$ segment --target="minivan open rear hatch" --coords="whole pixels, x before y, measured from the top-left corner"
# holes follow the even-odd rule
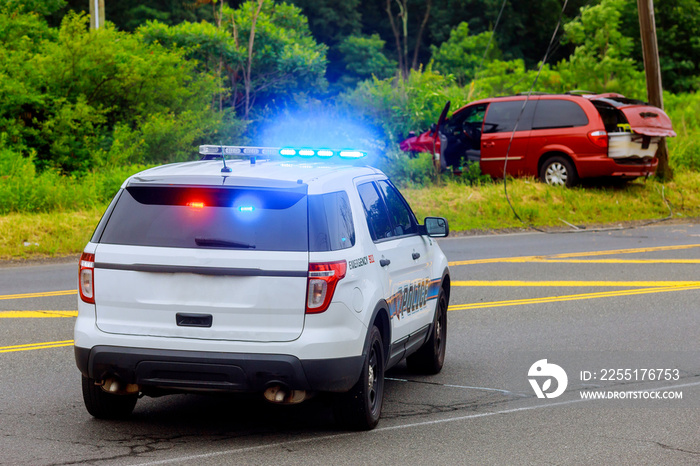
[[[661,137],[676,137],[670,119],[662,109],[637,100],[626,98],[618,94],[602,94],[588,97],[602,116],[609,139],[608,157],[616,159],[636,159],[649,160],[654,157]]]

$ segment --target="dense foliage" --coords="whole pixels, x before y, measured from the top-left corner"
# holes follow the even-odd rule
[[[434,180],[430,157],[408,158],[396,145],[410,132],[428,129],[449,100],[454,110],[477,98],[521,92],[562,92],[574,89],[619,93],[636,98],[646,99],[636,0],[570,0],[550,49],[550,40],[561,13],[562,1],[519,2],[496,0],[350,0],[343,2],[328,0],[106,0],[107,27],[90,31],[85,0],[0,0],[0,212],[70,209],[77,194],[105,203],[122,178],[140,165],[193,159],[195,145],[206,142],[283,144],[282,140],[303,144],[351,145],[356,142],[375,151],[383,168],[401,182],[425,184]],[[672,166],[685,170],[700,170],[700,97],[696,94],[700,80],[700,0],[667,0],[656,3],[655,11],[664,85],[666,108],[680,137],[670,140]],[[473,184],[484,180],[473,166],[464,171],[460,181]],[[539,67],[547,51],[547,63]]]

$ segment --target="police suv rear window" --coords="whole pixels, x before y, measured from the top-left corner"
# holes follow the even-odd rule
[[[355,237],[354,224],[349,200],[346,192],[336,192],[326,194],[309,196],[309,251],[334,251],[352,247],[355,243]]]
[[[131,186],[122,191],[98,242],[111,244],[166,247],[232,249],[276,251],[308,251],[307,196],[297,190],[245,188],[230,188],[154,186]]]

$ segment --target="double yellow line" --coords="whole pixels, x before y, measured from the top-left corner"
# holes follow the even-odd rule
[[[75,295],[77,294],[77,290],[62,290],[60,291],[37,292],[33,293],[12,294],[6,295],[0,295],[0,300],[26,299],[32,298],[60,296]]]
[[[71,310],[34,310],[28,311],[10,310],[8,311],[0,311],[0,319],[5,318],[56,318],[75,317],[78,315],[77,311]],[[11,300],[49,297],[77,295],[77,290],[62,290],[58,291],[39,292],[1,295],[0,300]]]
[[[0,353],[15,352],[32,350],[50,348],[64,347],[68,346],[72,346],[74,342],[73,340],[66,340],[62,341],[46,342],[29,344],[9,346],[0,347]]]
[[[494,263],[523,263],[527,262],[538,263],[635,263],[643,264],[666,263],[689,264],[700,263],[700,259],[577,259],[583,257],[589,257],[624,254],[635,254],[651,252],[681,250],[696,248],[700,247],[700,244],[666,246],[642,248],[612,250],[557,254],[540,256],[529,256],[498,258],[481,259],[449,262],[450,266],[472,265]]]
[[[448,311],[478,309],[511,306],[516,306],[530,304],[537,304],[580,300],[626,296],[677,291],[700,289],[700,284],[694,285],[678,285],[662,287],[657,287],[637,289],[590,293],[571,295],[554,296],[541,298],[522,299],[502,301],[475,303],[449,306]],[[613,284],[616,283],[611,281],[609,286],[622,286]]]

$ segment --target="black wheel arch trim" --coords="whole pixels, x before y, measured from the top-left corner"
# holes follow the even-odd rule
[[[367,356],[369,349],[369,338],[372,326],[377,322],[377,319],[382,319],[382,327],[378,327],[383,340],[382,343],[384,350],[385,367],[389,359],[392,336],[391,327],[391,319],[389,315],[389,304],[383,299],[376,304],[369,321],[369,325],[365,336],[365,340],[363,346],[363,357]]]

